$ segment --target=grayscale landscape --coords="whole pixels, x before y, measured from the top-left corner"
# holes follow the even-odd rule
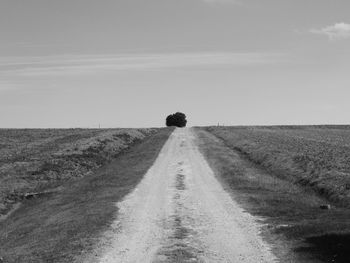
[[[350,117],[349,91],[350,47],[350,2],[342,0],[91,0],[0,0],[0,263],[306,263],[350,263]]]

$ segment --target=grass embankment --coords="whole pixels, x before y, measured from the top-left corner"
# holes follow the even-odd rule
[[[111,163],[102,167],[81,179],[63,184],[62,189],[58,192],[29,200],[25,200],[21,208],[16,211],[4,221],[0,223],[0,255],[4,262],[72,262],[79,254],[93,249],[95,243],[100,233],[104,232],[114,220],[117,213],[116,202],[120,200],[134,188],[153,163],[166,140],[173,129],[161,129],[156,133],[143,140],[116,157]]]
[[[15,204],[25,198],[28,193],[39,193],[56,187],[68,180],[84,177],[90,173],[95,169],[108,162],[120,153],[135,143],[156,132],[156,129],[18,129],[0,129],[0,221],[2,216],[9,212]]]
[[[209,131],[225,141],[228,146],[240,152],[253,162],[284,178],[301,185],[308,186],[316,192],[330,200],[342,205],[350,207],[350,127],[341,125],[338,129],[336,126],[281,126],[279,127],[252,127],[240,128],[230,127],[208,128]]]
[[[248,211],[253,214],[264,218],[267,225],[264,229],[265,236],[275,247],[275,253],[281,258],[281,262],[349,262],[350,256],[349,248],[350,244],[350,209],[343,205],[345,200],[325,195],[302,182],[280,168],[291,165],[294,155],[290,152],[284,152],[289,143],[297,141],[302,129],[291,129],[287,132],[296,139],[290,140],[285,133],[284,144],[276,144],[276,140],[280,139],[285,131],[279,132],[280,128],[261,129],[255,128],[230,128],[210,127],[196,129],[199,140],[200,149],[207,158],[210,165],[222,181],[224,186],[233,193],[234,198]],[[301,139],[299,146],[303,148],[306,135],[315,139],[310,129]],[[331,203],[331,209],[327,210],[320,209],[321,205]],[[319,133],[328,134],[326,130]],[[323,151],[327,150],[324,145]]]

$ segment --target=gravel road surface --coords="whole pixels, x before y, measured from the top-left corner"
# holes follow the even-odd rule
[[[134,191],[127,196],[123,201],[116,204],[119,209],[118,215],[109,232],[105,233],[105,238],[108,242],[101,243],[99,250],[94,257],[84,261],[107,263],[150,262],[247,262],[255,263],[264,262],[271,263],[276,261],[267,243],[263,241],[259,233],[260,226],[256,219],[241,208],[237,204],[223,188],[216,178],[213,172],[196,146],[196,138],[193,130],[189,128],[175,130],[167,141],[154,164]]]

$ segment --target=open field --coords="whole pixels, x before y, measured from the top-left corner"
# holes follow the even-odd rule
[[[10,211],[13,206],[19,201],[26,197],[32,197],[30,193],[39,193],[55,188],[67,180],[83,177],[87,175],[97,168],[111,160],[130,146],[139,141],[156,132],[156,129],[0,129],[0,217]]]
[[[279,127],[209,127],[207,130],[225,141],[228,146],[240,152],[253,162],[265,168],[279,176],[299,184],[307,186],[311,188],[316,192],[330,200],[342,205],[350,207],[350,126],[281,126]]]
[[[212,168],[232,195],[249,213],[263,218],[266,223],[264,234],[265,238],[275,246],[274,252],[284,262],[349,262],[350,228],[349,190],[347,186],[349,179],[350,131],[349,127],[208,127],[196,129],[199,139],[200,148]],[[321,206],[330,204],[330,209],[321,209]]]
[[[158,129],[157,132],[153,132],[151,136],[143,137],[151,131],[125,130],[114,130],[102,131],[99,135],[112,134],[124,135],[125,139],[131,137],[143,139],[113,158],[111,162],[79,179],[67,181],[61,185],[60,190],[49,195],[45,195],[23,201],[23,205],[6,219],[0,222],[0,257],[5,262],[72,262],[81,253],[85,253],[93,248],[96,241],[101,233],[108,229],[118,211],[115,203],[120,200],[134,188],[153,163],[172,130],[173,129]],[[89,134],[97,135],[100,131],[84,131]],[[96,141],[90,136],[90,141]],[[104,153],[100,148],[98,153]],[[74,145],[72,151],[76,152]]]
[[[350,145],[350,129],[346,126],[301,126],[297,127],[205,127],[177,129],[173,132],[173,128],[137,130],[56,130],[54,134],[48,130],[29,131],[41,140],[33,140],[25,137],[27,130],[20,130],[15,140],[23,142],[17,151],[9,145],[3,149],[3,166],[13,173],[13,181],[7,176],[1,178],[15,194],[6,196],[9,207],[19,201],[22,205],[0,221],[0,262],[94,262],[247,262],[346,263],[350,262],[350,214],[348,184],[348,153]],[[22,177],[16,173],[15,165],[22,165]],[[42,193],[36,196],[27,193]]]

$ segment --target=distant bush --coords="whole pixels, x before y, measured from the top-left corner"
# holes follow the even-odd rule
[[[185,127],[187,123],[186,116],[184,113],[178,112],[177,113],[169,115],[166,119],[166,126],[168,126]]]

